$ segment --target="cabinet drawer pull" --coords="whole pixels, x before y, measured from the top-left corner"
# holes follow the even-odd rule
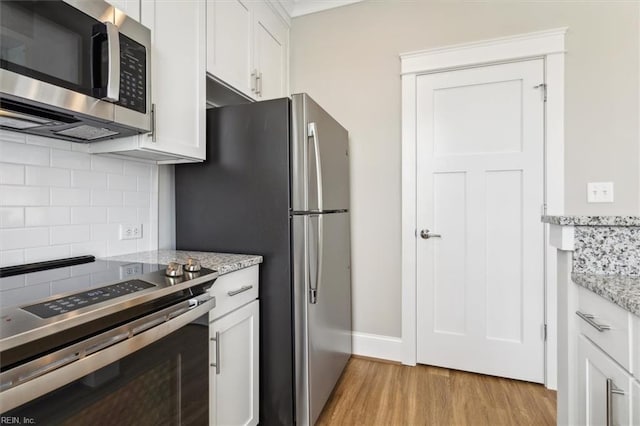
[[[214,363],[210,363],[210,367],[215,367],[216,371],[216,375],[220,375],[220,333],[216,332],[215,337],[209,338],[212,339],[210,340],[215,342],[216,346],[215,353],[216,358],[216,362]]]
[[[253,288],[253,285],[247,285],[249,286],[244,286],[236,290],[229,291],[227,294],[229,295],[227,296],[234,296],[238,294],[242,293],[249,290]]]
[[[611,327],[607,325],[599,324],[594,320],[594,316],[590,314],[586,314],[580,311],[576,311],[576,314],[590,325],[600,332],[606,331],[611,329]]]
[[[621,389],[617,388],[614,384],[612,379],[607,378],[606,383],[606,415],[607,421],[606,426],[614,426],[613,411],[613,394],[620,395],[625,395],[625,392]]]

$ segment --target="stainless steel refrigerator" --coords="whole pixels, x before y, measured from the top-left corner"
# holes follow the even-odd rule
[[[265,258],[260,270],[260,425],[305,425],[315,423],[351,354],[351,300],[348,132],[305,93],[288,98],[212,109],[207,111],[207,159],[204,163],[176,165],[176,242],[179,249],[260,254]]]

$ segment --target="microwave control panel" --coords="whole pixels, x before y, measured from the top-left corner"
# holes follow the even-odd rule
[[[122,106],[146,114],[147,78],[146,50],[145,47],[124,35],[120,33],[120,83],[119,100],[117,104]]]

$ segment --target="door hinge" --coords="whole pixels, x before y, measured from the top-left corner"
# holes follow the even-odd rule
[[[546,83],[542,83],[533,87],[536,89],[541,89],[541,94],[543,102],[547,102],[547,85]]]
[[[543,324],[543,339],[546,343],[547,339],[547,334],[548,336],[547,328],[547,324]]]
[[[541,206],[541,216],[546,216],[547,214],[547,204],[545,203],[544,202]]]

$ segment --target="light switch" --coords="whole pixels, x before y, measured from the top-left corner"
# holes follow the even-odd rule
[[[613,182],[591,182],[587,184],[587,202],[592,203],[610,203],[614,202],[614,187]]]

